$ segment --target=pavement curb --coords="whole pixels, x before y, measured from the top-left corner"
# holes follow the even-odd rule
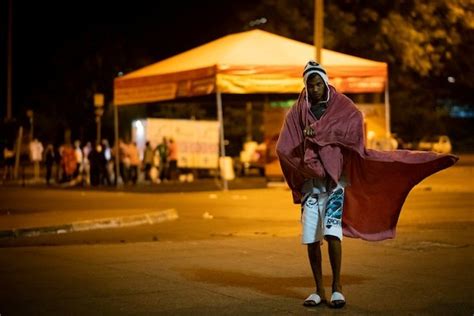
[[[59,234],[94,230],[127,227],[149,224],[155,224],[178,219],[178,213],[174,208],[161,211],[153,212],[136,215],[125,216],[109,218],[104,218],[81,221],[77,221],[69,224],[65,224],[30,228],[24,228],[0,231],[0,239],[9,238],[28,237],[32,237],[49,234]]]

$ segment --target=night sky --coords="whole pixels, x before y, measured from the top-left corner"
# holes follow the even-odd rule
[[[13,117],[24,126],[27,108],[35,110],[35,135],[57,142],[62,140],[64,129],[71,129],[74,137],[89,139],[94,137],[95,123],[93,101],[93,92],[105,93],[106,110],[103,117],[103,128],[109,139],[113,133],[113,112],[109,111],[113,90],[113,80],[120,72],[127,73],[229,34],[249,30],[248,22],[241,19],[243,11],[250,11],[261,2],[252,0],[226,1],[221,0],[181,1],[147,1],[137,0],[124,3],[92,0],[72,1],[58,1],[10,0],[13,4]],[[0,119],[6,117],[7,40],[8,0],[0,0]],[[400,94],[401,101],[406,99],[406,95]],[[271,21],[276,25],[280,21]],[[411,127],[406,131],[411,132]]]
[[[93,56],[98,54],[114,62],[113,68],[126,72],[137,69],[137,65],[144,65],[155,62],[192,48],[230,33],[244,30],[245,25],[237,17],[239,11],[252,5],[250,1],[131,1],[121,4],[117,1],[26,1],[13,1],[13,116],[21,116],[27,108],[44,107],[46,96],[51,96],[51,102],[62,103],[65,109],[77,82],[71,79],[80,75],[85,80],[94,74],[84,71],[84,63]],[[6,110],[6,49],[8,0],[2,0],[0,9],[1,49],[1,101],[0,116],[4,118]],[[104,81],[110,85],[101,89],[110,90],[113,83],[112,69],[98,75],[107,76]]]

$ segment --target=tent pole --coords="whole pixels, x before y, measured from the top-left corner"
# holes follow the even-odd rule
[[[115,140],[114,138],[114,143],[115,151],[114,149],[115,157],[115,176],[114,181],[117,188],[119,184],[118,180],[119,174],[119,154],[120,150],[119,145],[119,131],[118,108],[116,104],[113,104],[114,110],[114,134]]]
[[[15,163],[13,173],[13,179],[16,180],[18,179],[18,173],[20,162],[20,155],[22,147],[23,131],[23,126],[20,126],[19,128],[17,142],[15,148]]]
[[[391,136],[390,121],[390,111],[389,92],[389,85],[388,74],[386,78],[385,91],[385,110],[386,132],[386,136],[389,137]]]
[[[223,158],[225,157],[224,130],[223,114],[222,103],[222,96],[220,91],[217,91],[216,94],[217,110],[218,114],[220,141],[220,157]],[[221,175],[223,183],[223,190],[226,191],[228,190],[228,182],[221,169]],[[218,165],[222,168],[221,164]]]

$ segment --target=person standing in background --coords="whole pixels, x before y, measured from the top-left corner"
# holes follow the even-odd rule
[[[62,158],[63,150],[64,146],[62,145],[58,146],[57,145],[55,149],[53,145],[55,157],[55,168],[54,175],[55,181],[56,183],[60,183],[63,177]]]
[[[83,160],[84,162],[83,152],[81,148],[81,142],[78,140],[77,139],[74,143],[74,149],[76,157],[77,165],[74,175],[75,178],[80,177],[82,178],[83,171],[84,167]]]
[[[130,161],[130,176],[131,180],[134,185],[137,183],[138,177],[138,171],[140,164],[140,159],[138,150],[137,146],[135,142],[133,142],[129,145],[128,152],[128,153]]]
[[[88,154],[89,167],[90,179],[90,185],[93,186],[98,186],[100,183],[100,169],[101,159],[99,149],[100,145],[95,145],[95,144],[91,147],[91,151]]]
[[[172,180],[176,180],[178,177],[178,169],[177,165],[178,155],[178,150],[177,145],[173,138],[170,138],[168,147],[169,147],[168,157],[169,163],[169,174],[168,179]]]
[[[46,148],[45,155],[46,176],[46,183],[49,187],[52,174],[52,169],[55,162],[56,161],[55,156],[54,148],[52,144],[48,144]]]
[[[10,146],[6,146],[3,151],[4,164],[4,169],[3,180],[9,180],[13,179],[13,170],[15,162],[15,151],[13,150],[13,146],[9,147]]]
[[[128,144],[124,141],[121,139],[119,139],[118,153],[119,155],[119,168],[120,176],[124,185],[128,184],[129,178],[130,158],[129,160],[128,153]]]
[[[158,153],[160,158],[159,165],[159,181],[162,182],[168,179],[168,142],[166,137],[163,137],[162,142],[157,146],[156,150]]]
[[[154,156],[154,152],[151,146],[149,141],[147,141],[146,144],[146,146],[144,150],[143,159],[143,163],[145,175],[145,180],[147,181],[151,180],[150,177],[150,171],[152,167],[153,163]]]
[[[83,179],[82,183],[88,185],[90,185],[90,166],[89,155],[93,149],[91,142],[87,142],[85,146],[83,148],[83,168],[82,166],[83,172]]]
[[[110,185],[111,183],[112,175],[114,175],[114,162],[112,159],[112,150],[107,139],[103,139],[102,142],[102,146],[103,152],[106,162],[106,176],[105,174],[107,180],[105,181]]]
[[[41,142],[36,138],[29,144],[30,150],[30,158],[34,165],[34,179],[37,180],[40,178],[40,164],[42,160],[43,150],[43,146]]]
[[[63,145],[61,151],[61,164],[63,172],[62,175],[62,182],[70,182],[72,179],[77,167],[77,162],[75,153],[74,149],[69,142]]]

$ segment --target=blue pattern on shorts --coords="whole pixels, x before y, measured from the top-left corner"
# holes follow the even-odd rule
[[[342,218],[343,205],[344,195],[344,190],[340,188],[339,188],[330,195],[327,203],[326,212],[326,216],[332,218],[338,219],[341,220]]]

